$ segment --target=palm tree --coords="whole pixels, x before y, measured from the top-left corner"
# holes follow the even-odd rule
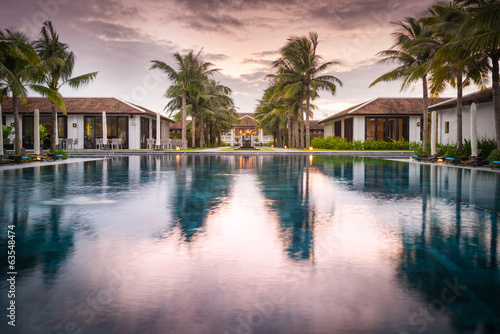
[[[59,94],[37,84],[46,71],[57,64],[58,60],[51,60],[46,62],[42,62],[36,53],[31,42],[25,34],[7,29],[1,34],[2,44],[0,48],[0,62],[2,65],[0,68],[0,79],[12,95],[12,99],[14,118],[15,144],[14,145],[16,154],[19,154],[21,146],[19,122],[19,101],[26,106],[27,102],[26,96],[28,88],[46,97],[51,101],[61,107],[62,98]]]
[[[310,103],[313,95],[318,89],[328,90],[334,95],[336,91],[336,85],[342,86],[342,82],[336,77],[332,75],[320,75],[336,65],[340,65],[340,63],[333,61],[326,62],[321,64],[322,57],[316,53],[319,41],[317,33],[311,32],[307,38],[306,36],[300,37],[294,36],[289,38],[287,44],[281,49],[282,57],[273,63],[278,70],[277,76],[282,86],[281,89],[285,98],[298,98],[298,104],[294,107],[299,109],[295,115],[296,116],[301,108],[302,102],[305,98],[306,107],[305,110],[306,132],[306,149],[310,148],[310,127],[309,118],[311,110]],[[297,142],[298,140],[298,124],[299,118],[295,116],[294,121],[294,132],[297,132]]]
[[[72,78],[76,57],[73,52],[68,51],[68,45],[59,41],[59,37],[52,25],[51,21],[45,21],[41,30],[41,38],[35,43],[35,48],[41,60],[46,62],[60,60],[57,64],[49,69],[43,76],[43,82],[52,92],[57,93],[62,86],[67,84],[71,87],[76,89],[88,84],[96,78],[98,72],[93,72],[85,74]],[[51,102],[51,121],[52,125],[51,142],[51,150],[56,150],[58,131],[56,103]],[[61,108],[66,113],[64,105],[64,101],[62,101]]]
[[[153,65],[149,69],[158,69],[167,75],[170,80],[182,87],[182,108],[183,112],[182,117],[182,143],[183,149],[187,149],[186,130],[187,102],[187,93],[192,85],[203,82],[208,76],[212,75],[220,69],[210,69],[214,64],[207,62],[202,63],[199,57],[202,50],[200,50],[195,56],[192,51],[183,57],[178,52],[174,53],[174,58],[176,59],[179,69],[177,71],[163,61],[155,60],[152,61]]]
[[[500,17],[500,3],[496,0],[458,0],[459,4],[465,7],[472,13],[463,23],[458,33],[459,37],[456,41],[450,43],[443,47],[444,51],[456,49],[458,47],[463,48],[470,54],[482,54],[489,58],[491,62],[491,78],[493,94],[494,119],[495,123],[497,148],[500,148],[500,71],[499,67],[500,53],[500,22],[497,17]]]
[[[447,82],[457,89],[457,146],[460,153],[462,150],[462,143],[463,139],[462,130],[462,108],[463,88],[468,86],[473,83],[484,88],[487,78],[489,67],[486,57],[480,54],[468,54],[466,50],[461,46],[457,46],[453,49],[443,49],[442,46],[455,41],[458,37],[458,32],[464,22],[469,14],[464,7],[455,2],[448,3],[439,3],[431,7],[428,12],[429,16],[421,20],[432,29],[434,37],[433,40],[438,42],[442,45],[437,51],[433,59],[429,64],[429,68],[432,73],[431,82],[431,91],[433,95],[438,95],[444,91]]]
[[[417,19],[413,18],[407,18],[403,21],[392,23],[399,29],[393,35],[395,40],[395,44],[390,49],[381,51],[376,55],[382,58],[379,62],[383,64],[390,64],[395,63],[400,65],[397,68],[379,77],[370,84],[371,87],[378,83],[399,80],[403,80],[401,87],[401,91],[406,89],[419,80],[422,80],[423,96],[423,150],[427,153],[428,145],[428,104],[428,84],[427,80],[428,68],[428,63],[432,58],[438,45],[431,40],[432,35],[430,29]],[[425,45],[422,41],[426,41]]]

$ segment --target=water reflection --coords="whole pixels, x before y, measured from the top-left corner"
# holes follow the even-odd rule
[[[6,225],[16,225],[19,281],[19,313],[23,326],[15,329],[18,333],[41,332],[63,332],[70,327],[82,332],[219,333],[369,333],[437,332],[453,333],[495,332],[499,330],[498,228],[500,209],[500,174],[475,170],[358,158],[278,156],[192,156],[180,155],[136,157],[12,170],[0,172],[0,208],[2,252],[6,251]],[[0,303],[6,303],[6,282],[0,284]],[[6,272],[6,261],[2,261],[0,269]]]

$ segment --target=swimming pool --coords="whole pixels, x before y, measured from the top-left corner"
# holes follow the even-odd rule
[[[497,247],[500,206],[500,173],[441,166],[357,158],[290,156],[204,156],[173,155],[157,157],[134,157],[0,171],[1,253],[8,254],[8,225],[14,225],[17,275],[15,284],[16,328],[10,327],[4,314],[0,328],[2,333],[218,333],[492,333],[500,330],[500,276]],[[9,282],[0,282],[0,304],[4,311],[9,304]],[[1,273],[9,272],[7,257],[2,255]]]

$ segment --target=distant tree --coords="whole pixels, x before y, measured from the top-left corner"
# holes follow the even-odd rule
[[[182,88],[182,143],[183,149],[187,149],[186,127],[187,105],[187,96],[188,92],[193,85],[202,83],[207,78],[219,70],[220,69],[210,69],[214,64],[207,62],[202,62],[199,58],[201,53],[201,49],[195,56],[191,50],[186,56],[181,56],[178,52],[174,53],[174,57],[177,63],[178,67],[177,71],[163,61],[155,60],[152,61],[153,65],[149,69],[157,69],[166,74],[169,79]]]

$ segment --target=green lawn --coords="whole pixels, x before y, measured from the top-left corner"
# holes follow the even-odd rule
[[[238,147],[234,146],[232,147],[230,147],[219,150],[219,152],[258,152],[258,151],[252,150],[234,150]],[[274,150],[268,147],[258,147],[259,151],[266,151],[270,151],[274,152]]]

